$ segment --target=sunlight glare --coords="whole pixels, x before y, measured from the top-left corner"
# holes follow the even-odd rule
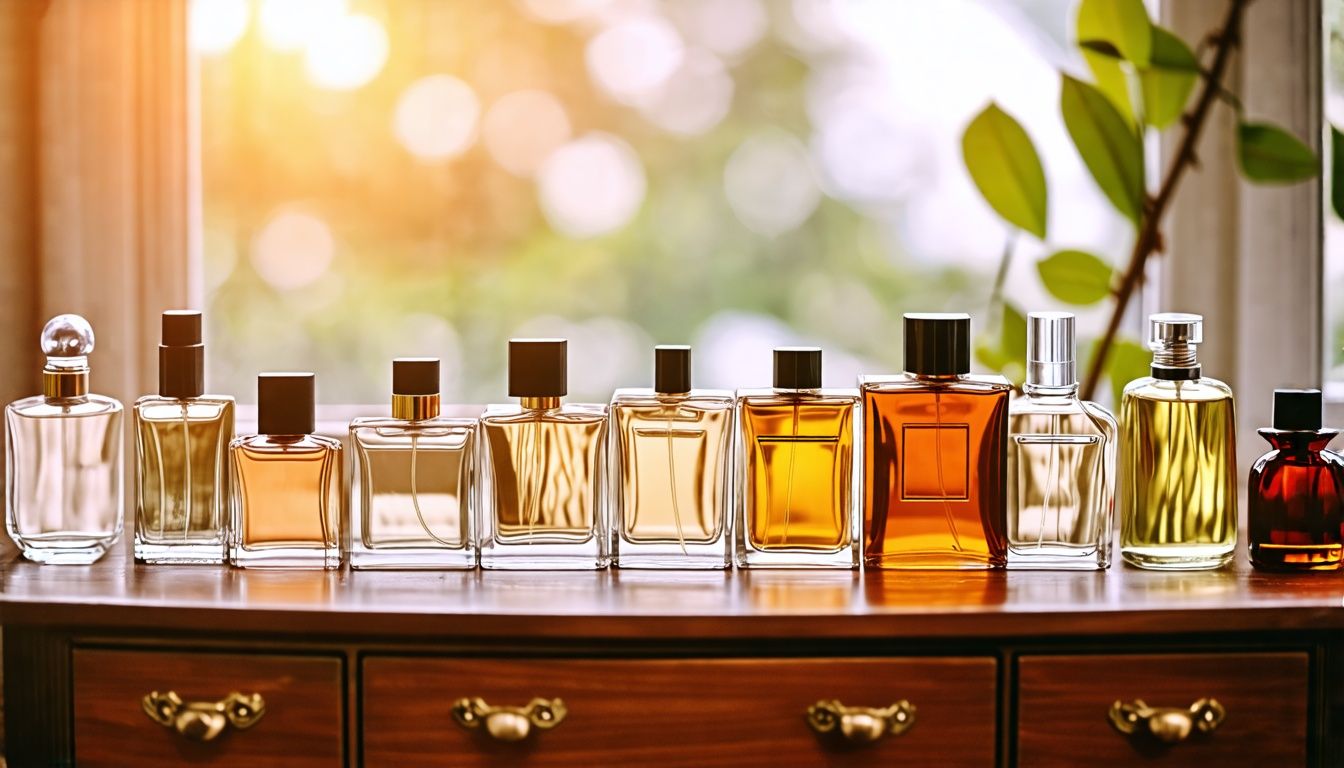
[[[394,117],[394,131],[401,144],[412,154],[422,159],[433,161],[456,157],[468,149],[474,142],[480,109],[476,95],[465,82],[448,74],[435,74],[417,80],[406,89],[398,100]]]
[[[307,71],[312,82],[319,87],[331,90],[354,90],[370,82],[382,69],[387,59],[389,45],[386,31],[378,21],[366,15],[352,14],[319,21],[306,47],[305,56]]]

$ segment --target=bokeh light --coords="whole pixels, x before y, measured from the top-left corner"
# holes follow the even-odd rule
[[[215,55],[225,53],[235,45],[246,31],[249,19],[249,8],[247,0],[192,0],[189,7],[188,38],[190,47],[198,53]]]
[[[259,8],[258,19],[262,38],[271,48],[281,51],[300,50],[306,46],[315,31],[323,28],[346,14],[347,0],[263,0]]]
[[[625,226],[640,208],[646,192],[646,179],[640,160],[628,143],[610,134],[593,131],[559,148],[549,156],[538,171],[538,194],[543,213],[553,229],[572,238],[587,238],[613,231]]]
[[[575,22],[589,17],[601,11],[612,0],[521,0],[520,5],[532,17],[545,23],[560,24]]]
[[[762,235],[775,236],[797,228],[809,217],[819,204],[821,197],[811,166],[811,160],[806,149],[797,138],[782,131],[761,132],[745,140],[734,150],[724,170],[724,190],[729,204],[737,218],[750,230]]]
[[[394,132],[401,144],[413,155],[426,160],[441,160],[457,156],[469,148],[474,141],[480,109],[477,99],[470,86],[458,78],[445,74],[436,74],[419,79],[406,89],[398,100],[394,115]]]
[[[731,107],[734,89],[734,82],[721,61],[714,55],[702,49],[691,49],[686,52],[682,64],[664,84],[640,103],[640,112],[647,120],[672,133],[690,136],[702,135],[713,129],[726,117]]]
[[[591,38],[586,50],[586,61],[589,74],[602,89],[618,101],[633,104],[655,92],[681,65],[684,53],[684,45],[675,27],[659,16],[642,16],[619,21]]]
[[[315,27],[305,50],[305,61],[308,74],[314,85],[331,90],[353,90],[370,82],[382,69],[387,59],[389,46],[386,31],[377,20],[363,14],[350,14],[314,20]]]
[[[522,90],[506,94],[496,101],[487,111],[482,127],[484,143],[493,160],[511,174],[521,177],[531,177],[550,154],[571,138],[571,127],[568,115],[559,100],[549,92],[537,90]]]
[[[691,40],[717,54],[736,59],[761,41],[769,28],[769,16],[761,0],[679,0],[668,6],[668,12],[672,13]]]
[[[333,262],[335,245],[332,233],[325,221],[309,213],[296,210],[284,210],[273,215],[254,240],[251,252],[251,261],[254,269],[263,280],[277,290],[288,291],[305,287],[315,282],[327,272]]]

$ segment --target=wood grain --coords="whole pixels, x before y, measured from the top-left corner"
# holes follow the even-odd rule
[[[789,765],[990,766],[996,761],[996,663],[992,658],[600,661],[540,660],[516,661],[374,656],[364,660],[363,737],[365,766],[494,766],[524,763],[529,766],[635,765],[698,768]],[[491,703],[522,705],[536,696],[562,698],[568,709],[568,718],[552,730],[536,733],[526,743],[500,744],[454,723],[450,709],[456,698],[477,696]],[[859,747],[812,733],[804,719],[807,706],[832,697],[848,705],[885,706],[905,698],[917,707],[915,724],[902,735]]]

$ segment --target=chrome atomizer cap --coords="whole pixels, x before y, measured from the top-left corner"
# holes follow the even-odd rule
[[[1148,346],[1155,353],[1151,367],[1154,378],[1174,380],[1186,380],[1199,378],[1200,368],[1196,355],[1196,345],[1202,343],[1202,315],[1187,313],[1160,313],[1150,315]]]
[[[1075,327],[1075,314],[1064,312],[1031,312],[1027,319],[1027,360],[1026,385],[1031,387],[1052,388],[1068,388],[1077,386]]]

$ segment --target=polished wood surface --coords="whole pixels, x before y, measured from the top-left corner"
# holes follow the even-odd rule
[[[996,762],[996,662],[993,658],[809,659],[669,661],[479,660],[376,656],[364,660],[363,736],[364,763],[368,768],[430,766],[498,766],[525,761],[528,766],[658,765],[673,768],[798,765],[987,766]],[[451,715],[452,702],[461,697],[481,697],[491,704],[522,705],[536,697],[561,698],[569,711],[564,721],[519,743],[501,743],[457,725]],[[806,708],[822,699],[838,699],[848,706],[887,706],[905,698],[916,707],[914,724],[906,733],[863,746],[848,745],[836,734],[816,735],[805,721]]]
[[[342,660],[331,656],[277,656],[166,651],[162,652],[77,648],[73,651],[73,710],[75,761],[81,768],[105,766],[230,765],[252,766],[284,764],[288,768],[325,768],[344,765],[344,734]],[[142,710],[141,697],[152,691],[175,690],[184,700],[216,701],[234,691],[263,695],[267,711],[252,727],[238,732],[229,727],[211,743],[194,742],[151,720]]]
[[[1140,763],[1159,766],[1221,765],[1302,765],[1306,763],[1309,692],[1309,659],[1307,653],[1210,653],[1206,654],[1100,655],[1035,655],[1019,658],[1017,765],[1025,767],[1075,766],[1084,761],[1091,767],[1128,766]],[[1192,734],[1185,742],[1167,746],[1139,735],[1127,737],[1113,729],[1106,716],[1113,701],[1141,699],[1150,706],[1185,708],[1205,696],[1215,698],[1227,709],[1224,723],[1212,734]]]

